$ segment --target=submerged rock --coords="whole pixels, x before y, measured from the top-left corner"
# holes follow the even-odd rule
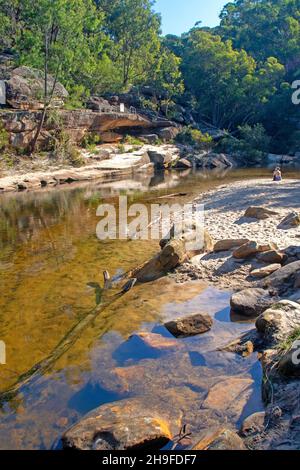
[[[164,327],[165,326],[171,334],[177,338],[182,337],[187,337],[205,333],[210,330],[213,324],[212,318],[207,314],[197,314],[182,318],[181,318],[165,323]]]
[[[179,342],[172,338],[166,338],[159,334],[152,333],[146,332],[141,332],[131,336],[128,340],[133,339],[138,340],[141,344],[156,350],[174,350],[182,348],[182,343]]]
[[[171,440],[172,434],[168,421],[152,408],[150,410],[141,399],[133,398],[134,399],[124,400],[101,406],[87,415],[78,423],[65,433],[62,437],[62,444],[64,449],[85,450],[138,450],[148,449],[159,450]]]
[[[257,317],[279,299],[275,296],[271,295],[268,291],[261,288],[249,288],[233,294],[230,301],[231,307],[233,311],[242,315],[249,317]]]
[[[235,414],[240,415],[249,398],[251,391],[251,387],[253,384],[253,380],[249,378],[233,377],[229,377],[214,385],[210,390],[202,405],[203,409],[209,409],[226,410],[231,409]]]
[[[198,443],[194,446],[192,450],[200,451],[209,450],[246,450],[245,446],[242,439],[233,431],[229,429],[223,427],[219,427],[219,428],[207,431],[203,434]]]

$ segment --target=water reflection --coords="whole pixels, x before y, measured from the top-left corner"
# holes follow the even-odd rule
[[[137,394],[157,400],[157,389],[176,398],[176,389],[186,405],[187,418],[195,427],[199,409],[209,387],[221,376],[234,373],[252,376],[256,357],[244,360],[215,352],[220,339],[225,342],[252,325],[229,322],[228,295],[212,290],[205,290],[205,286],[195,282],[181,289],[166,278],[157,282],[138,286],[95,319],[69,351],[56,362],[51,370],[31,387],[24,387],[21,394],[3,408],[0,419],[0,448],[50,448],[56,438],[86,412],[99,404]],[[96,209],[100,202],[117,203],[119,194],[128,194],[131,202],[142,202],[149,204],[175,191],[186,195],[179,198],[180,202],[188,202],[195,195],[213,188],[222,181],[226,182],[245,178],[245,172],[236,171],[228,174],[191,172],[188,176],[171,172],[148,177],[102,184],[93,183],[68,186],[53,190],[44,190],[37,193],[8,194],[0,196],[0,339],[6,342],[7,364],[0,367],[0,391],[8,388],[20,375],[47,356],[70,329],[95,306],[95,285],[101,282],[101,272],[107,269],[112,273],[128,270],[144,261],[158,250],[158,242],[132,241],[98,241],[95,231],[97,223]],[[201,309],[215,316],[215,324],[212,332],[202,337],[183,341],[186,350],[157,356],[149,351],[138,351],[125,340],[134,332],[143,329],[153,330],[165,335],[161,326],[163,320]],[[262,170],[254,170],[247,175],[262,176]],[[260,382],[258,370],[256,383]]]

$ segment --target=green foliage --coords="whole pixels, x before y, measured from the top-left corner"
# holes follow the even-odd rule
[[[65,85],[70,95],[66,105],[67,109],[82,108],[91,94],[98,94],[126,92],[134,85],[139,89],[146,85],[151,87],[152,97],[140,99],[142,106],[156,113],[163,111],[169,119],[178,119],[181,107],[193,109],[193,116],[198,123],[209,124],[239,136],[238,143],[234,139],[222,143],[229,148],[240,146],[240,152],[250,154],[253,159],[259,159],[265,151],[259,143],[259,124],[263,125],[268,135],[272,136],[271,149],[275,154],[299,150],[299,136],[294,123],[300,121],[299,107],[291,105],[291,81],[300,76],[300,0],[236,0],[227,4],[222,11],[220,26],[214,29],[202,28],[198,25],[180,37],[169,35],[162,39],[160,30],[161,18],[154,10],[154,0],[35,0],[0,0],[0,51],[11,50],[14,54],[18,65],[25,65],[39,69],[42,77],[45,69]],[[245,124],[252,127],[251,135],[243,136]],[[183,134],[182,139],[191,142],[197,142],[197,138]],[[201,141],[198,145],[211,145]],[[93,141],[85,145],[94,146]],[[51,92],[48,87],[46,96]]]
[[[212,147],[213,143],[213,141],[212,137],[208,134],[207,133],[203,134],[200,130],[192,128],[193,127],[185,127],[176,137],[176,141],[181,144],[194,146],[198,148],[199,149],[206,149]]]
[[[131,84],[142,82],[148,78],[148,74],[153,68],[160,50],[160,41],[159,37],[160,25],[160,18],[158,14],[154,13],[152,7],[154,2],[151,0],[115,0],[111,2],[99,0],[96,4],[106,13],[108,34],[114,43],[113,56],[121,83],[119,84],[125,89]]]
[[[183,61],[183,73],[187,89],[196,97],[198,104],[198,111],[200,119],[211,123],[216,127],[232,129],[240,123],[247,117],[248,122],[258,117],[258,113],[274,92],[284,73],[284,69],[274,57],[270,59],[259,68],[254,59],[243,50],[234,50],[231,41],[223,42],[221,38],[205,31],[197,29],[191,32],[187,41]]]
[[[118,151],[121,155],[122,154],[126,152],[125,145],[123,144],[118,144],[117,149],[118,147]]]
[[[292,347],[295,341],[299,340],[300,338],[300,328],[296,328],[285,340],[280,343],[278,348],[281,353],[285,353],[289,351]]]
[[[101,136],[98,134],[94,132],[90,132],[85,135],[81,142],[81,146],[90,150],[95,150],[96,145],[100,145],[102,143]]]
[[[0,151],[1,151],[7,147],[9,143],[9,137],[8,133],[4,127],[3,123],[0,119]]]
[[[300,8],[298,0],[262,0],[258,1],[250,0],[239,0],[228,4],[224,8],[221,15],[221,25],[218,29],[223,38],[231,39],[237,48],[243,48],[259,61],[264,61],[270,57],[277,57],[279,61],[291,69],[300,66],[298,61],[300,50]]]
[[[145,144],[137,137],[132,136],[130,135],[126,135],[124,139],[123,138],[123,143],[130,145],[137,146],[141,146]]]
[[[70,164],[75,167],[79,167],[84,164],[84,160],[78,148],[76,148],[71,140],[69,135],[65,131],[61,130],[56,134],[54,144],[54,148],[53,155],[57,160],[69,163]]]
[[[248,125],[238,127],[239,134],[239,138],[225,137],[219,145],[219,149],[228,153],[235,154],[243,157],[250,163],[261,163],[269,150],[271,140],[264,128],[261,124],[257,124],[252,127]]]

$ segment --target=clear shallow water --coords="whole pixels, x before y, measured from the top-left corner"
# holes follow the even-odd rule
[[[222,377],[238,375],[253,378],[253,392],[243,415],[261,408],[260,395],[261,371],[255,357],[244,359],[215,351],[217,347],[228,342],[253,325],[231,323],[228,306],[230,294],[213,290],[199,283],[192,283],[187,286],[178,286],[168,279],[162,279],[157,282],[138,286],[96,318],[86,329],[78,340],[53,366],[50,371],[12,400],[4,405],[0,415],[0,449],[26,449],[51,448],[64,431],[87,412],[102,404],[131,396],[145,396],[145,406],[151,406],[151,401],[171,396],[178,400],[183,397],[186,420],[196,433],[201,426],[199,411],[209,388]],[[2,195],[0,201],[0,339],[5,341],[7,349],[7,365],[0,365],[0,392],[10,387],[20,375],[48,355],[67,332],[95,306],[95,293],[88,283],[101,281],[101,272],[107,268],[112,274],[122,270],[126,271],[149,258],[158,248],[157,242],[131,241],[117,241],[100,242],[96,236],[96,207],[103,202],[117,203],[118,194],[128,194],[131,202],[156,203],[158,197],[176,192],[187,193],[179,202],[187,202],[195,195],[226,182],[264,174],[262,170],[242,171],[225,173],[167,174],[138,180],[118,181],[106,185],[94,183],[35,193]],[[136,331],[151,331],[168,334],[161,325],[164,320],[199,311],[209,312],[215,319],[213,330],[204,336],[183,340],[184,350],[160,353],[138,348],[128,337]],[[236,424],[242,417],[228,416],[228,420]]]

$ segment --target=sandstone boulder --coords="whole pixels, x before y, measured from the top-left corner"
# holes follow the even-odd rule
[[[176,164],[176,168],[179,169],[187,169],[192,168],[192,164],[189,160],[182,158],[181,159],[180,158]]]
[[[239,247],[248,243],[250,241],[247,239],[225,239],[217,242],[214,246],[214,252],[230,251],[231,250]]]
[[[140,136],[139,135],[139,139],[143,142],[147,143],[148,144],[154,145],[155,144],[159,141],[159,138],[157,134],[144,134]]]
[[[267,344],[271,345],[277,345],[282,341],[286,340],[295,330],[300,328],[300,304],[287,300],[283,300],[274,304],[261,315],[259,317],[256,322],[256,326],[257,330],[264,339]]]
[[[166,323],[164,325],[171,334],[177,338],[182,337],[187,337],[205,333],[210,330],[213,324],[212,318],[207,314],[196,314],[184,318],[180,318]]]
[[[44,92],[44,79],[43,72],[25,66],[21,66],[13,70],[9,79],[6,83],[6,97],[7,101],[13,108],[20,109],[40,109],[43,105],[41,98]],[[66,99],[68,97],[68,93],[61,83],[56,83],[54,94],[54,98],[62,100]],[[54,85],[54,78],[50,74],[48,77],[48,82],[49,90],[51,90]]]
[[[145,403],[138,399],[134,399],[124,400],[101,406],[90,413],[68,431],[62,437],[62,444],[64,449],[83,450],[143,450],[148,449],[159,450],[172,439],[172,435],[168,422],[157,412],[151,408],[145,407]]]
[[[261,245],[254,241],[250,241],[236,249],[233,253],[233,257],[237,259],[243,259],[248,258],[257,254],[258,253],[260,253],[277,249],[276,245],[272,243]]]
[[[295,284],[296,279],[300,272],[300,261],[297,261],[282,267],[270,276],[263,282],[266,287],[272,287],[278,289],[280,293],[281,293],[293,287]]]
[[[297,227],[300,225],[300,214],[297,212],[293,212],[289,214],[280,222],[279,228],[284,229],[289,229]]]
[[[270,295],[269,291],[259,288],[249,288],[233,294],[230,301],[231,307],[234,312],[247,317],[257,317],[279,299],[271,295]]]
[[[225,154],[220,154],[210,153],[205,155],[199,160],[198,161],[198,166],[203,168],[210,169],[223,169],[230,168],[233,166],[231,162]]]
[[[158,134],[161,139],[167,142],[174,140],[180,131],[177,127],[168,127],[159,130]]]
[[[164,169],[169,167],[172,165],[173,159],[172,153],[166,150],[162,150],[156,149],[158,150],[148,150],[149,157],[152,164],[153,163],[156,169]]]
[[[257,254],[257,259],[262,262],[269,264],[273,264],[278,263],[282,264],[286,258],[286,255],[276,250],[271,250],[261,253]]]
[[[102,97],[98,96],[91,96],[87,102],[87,108],[96,111],[109,112],[113,111],[113,106],[107,100]]]
[[[254,206],[248,208],[245,213],[244,216],[248,218],[252,218],[260,220],[264,220],[270,218],[270,217],[278,215],[278,212],[270,210],[266,208],[262,207],[254,207]]]
[[[250,274],[254,277],[259,278],[261,279],[266,277],[277,271],[277,270],[281,268],[281,264],[272,264],[258,269],[254,269]]]

